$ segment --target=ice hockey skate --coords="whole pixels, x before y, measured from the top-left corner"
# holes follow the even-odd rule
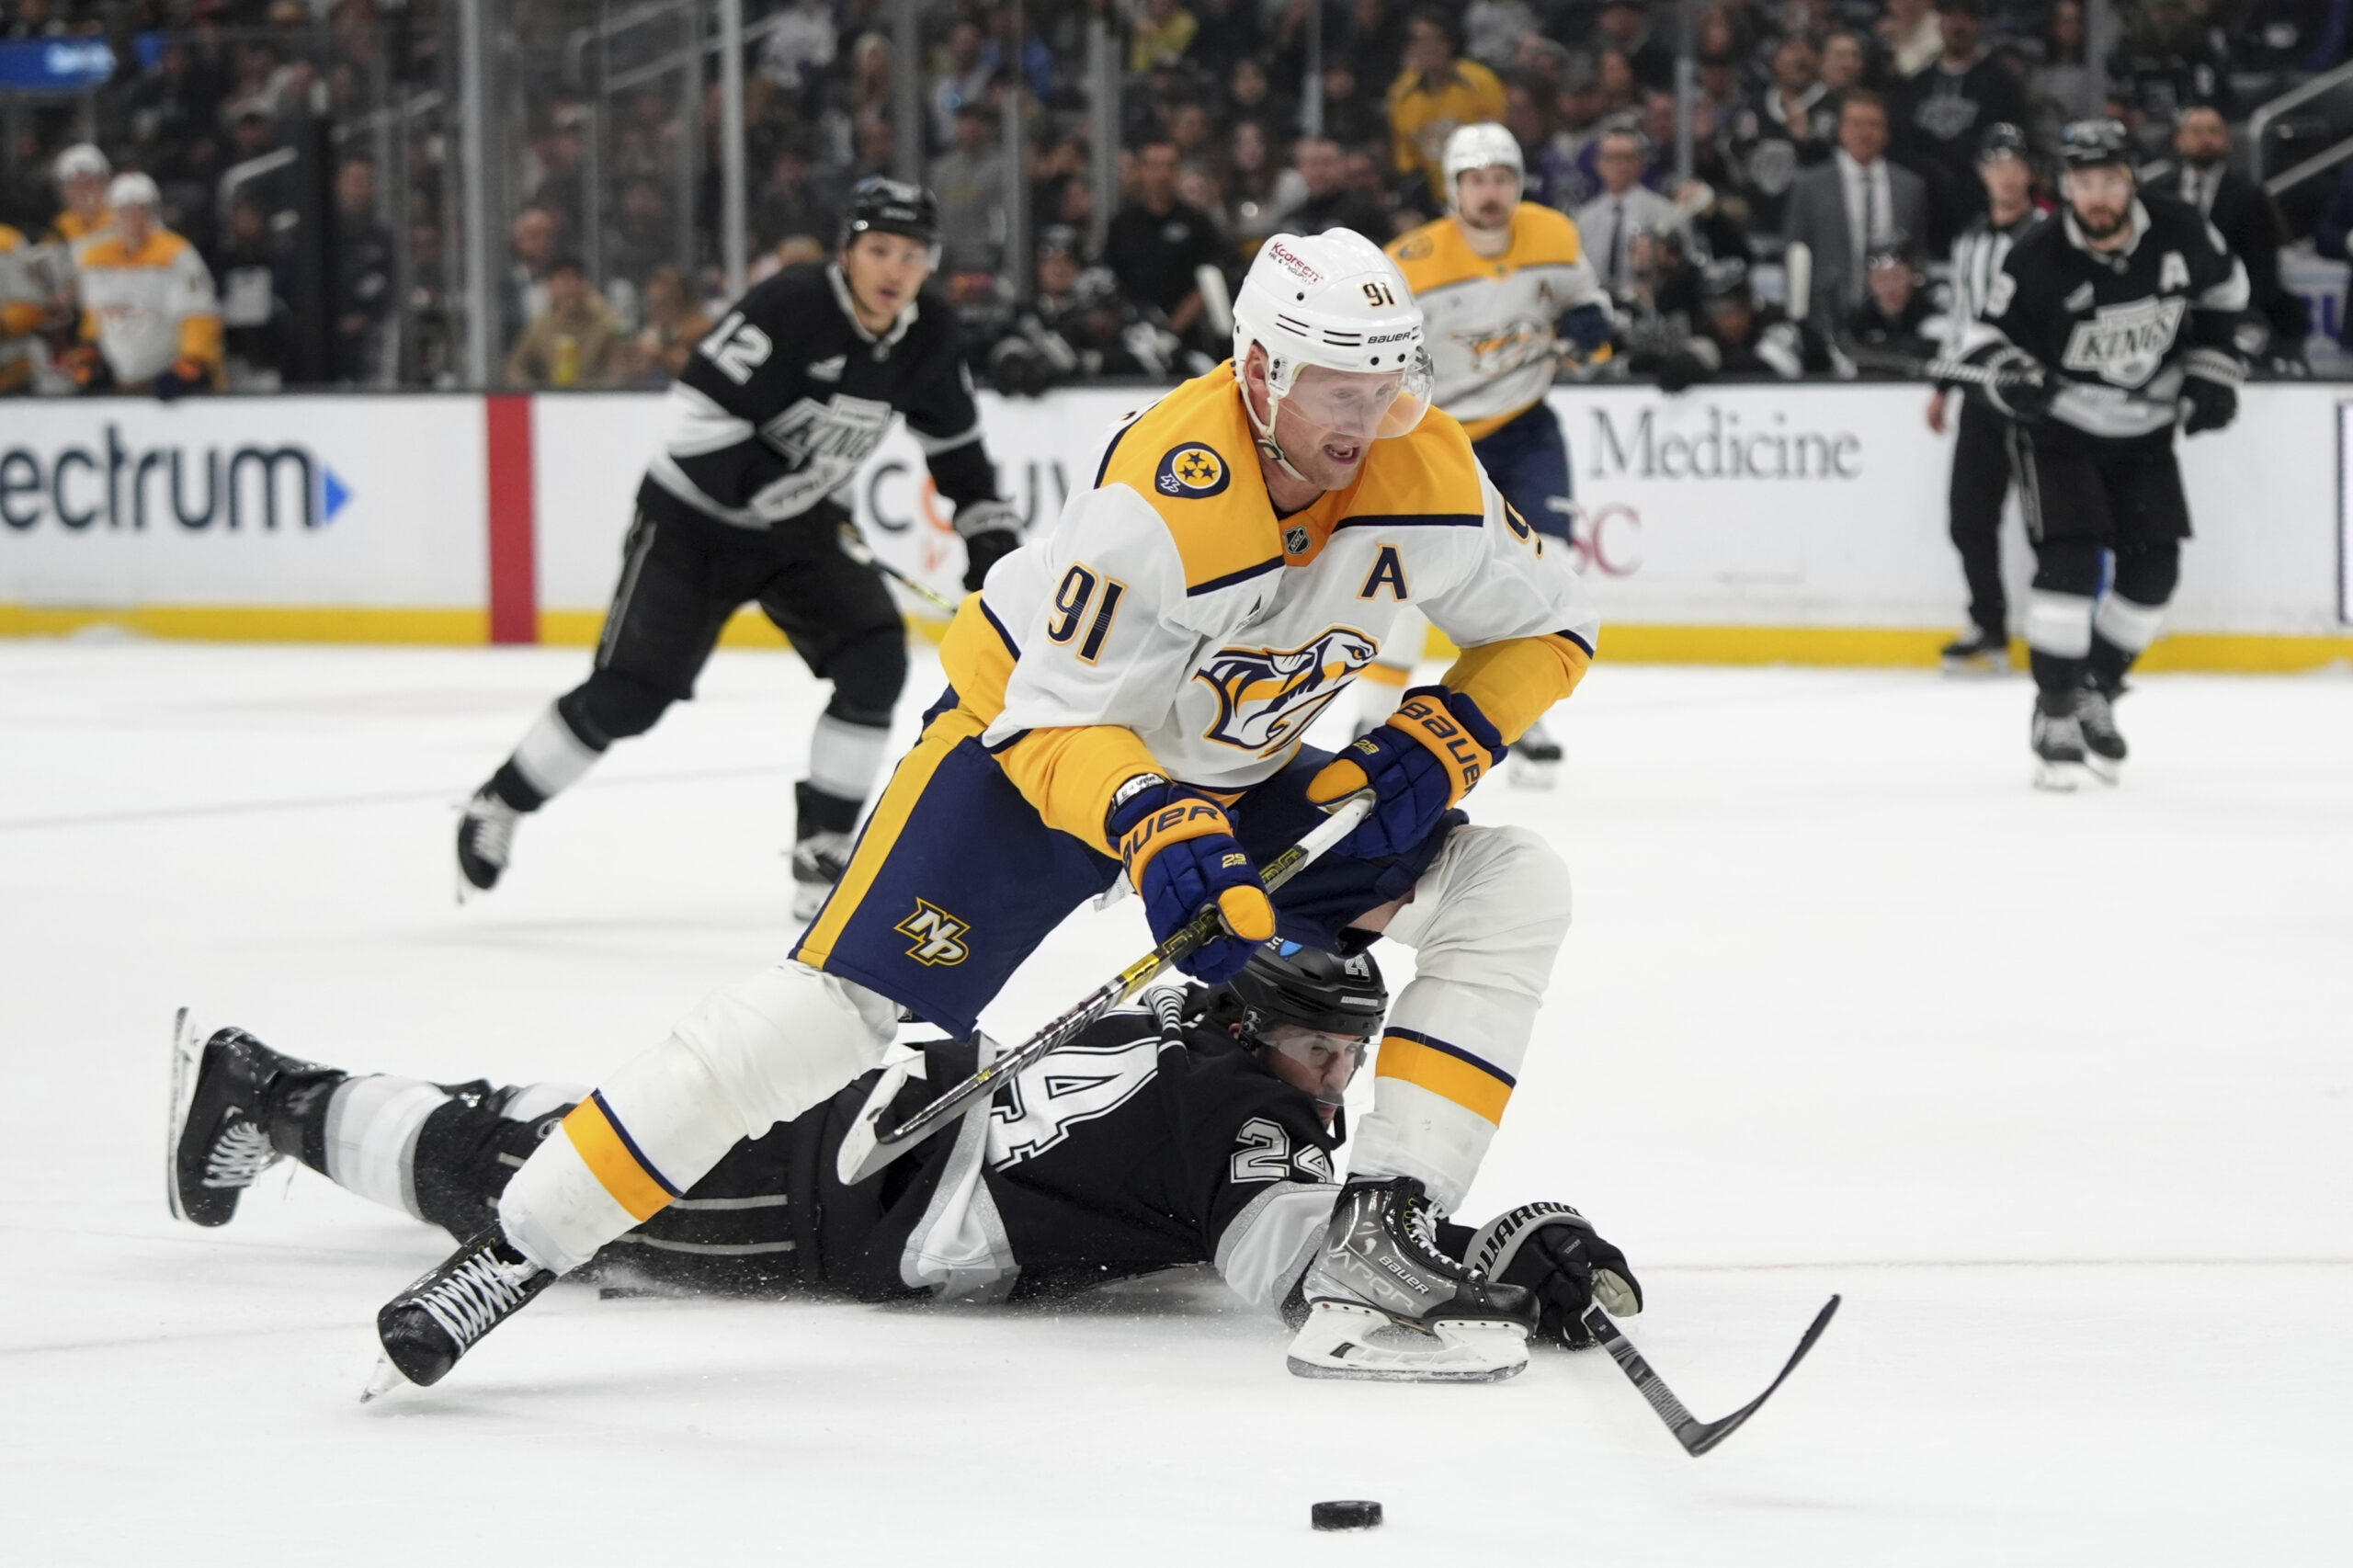
[[[461,882],[458,892],[461,903],[472,893],[491,891],[508,865],[513,837],[522,813],[501,798],[490,785],[483,786],[466,804],[457,831],[456,850]]]
[[[2128,754],[2127,743],[2114,722],[2113,702],[2116,694],[2092,682],[2075,695],[2075,714],[2081,738],[2086,769],[2100,781],[2113,785],[2120,781],[2120,767]]]
[[[1946,675],[1960,676],[2000,676],[2010,670],[2006,637],[1980,628],[1971,628],[1954,638],[1938,652],[1941,666]]]
[[[524,1257],[494,1227],[465,1244],[442,1264],[410,1285],[379,1311],[377,1324],[383,1358],[362,1396],[363,1403],[404,1384],[427,1387],[441,1381],[465,1353],[486,1334],[529,1301],[555,1279],[556,1275]]]
[[[1551,735],[1542,720],[1538,720],[1512,744],[1508,778],[1516,789],[1548,791],[1556,787],[1563,751],[1559,742]]]
[[[1463,1382],[1501,1381],[1524,1369],[1528,1358],[1527,1337],[1538,1316],[1533,1300],[1523,1288],[1495,1283],[1451,1260],[1437,1244],[1437,1213],[1416,1178],[1352,1182],[1342,1191],[1318,1257],[1301,1282],[1308,1316],[1290,1346],[1288,1367],[1302,1377],[1373,1381]]]
[[[341,1077],[269,1050],[241,1029],[225,1028],[207,1032],[185,1007],[176,1017],[172,1051],[172,1109],[167,1149],[167,1198],[174,1218],[212,1228],[233,1220],[242,1193],[284,1155],[270,1138],[269,1109],[273,1094],[299,1075]]]
[[[2077,714],[2075,694],[2067,692],[2039,693],[2031,725],[2030,741],[2037,760],[2033,782],[2037,789],[2058,792],[2075,791],[2087,769],[2086,738]]]

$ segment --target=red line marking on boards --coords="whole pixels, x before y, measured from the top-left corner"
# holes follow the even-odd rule
[[[489,576],[489,641],[494,644],[532,643],[538,641],[535,546],[535,481],[530,396],[492,395],[484,398]]]

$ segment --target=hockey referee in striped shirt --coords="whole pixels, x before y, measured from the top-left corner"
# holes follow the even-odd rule
[[[2012,471],[2006,446],[2011,426],[1988,407],[1961,399],[1949,494],[1950,537],[1961,557],[1969,596],[1969,628],[1941,651],[1948,670],[2006,668],[2006,608],[2000,568],[1999,528]],[[1970,335],[2013,244],[2045,216],[2031,199],[2033,174],[2024,133],[2013,123],[1995,123],[1984,135],[1977,164],[1988,206],[1954,242],[1951,256],[1951,302],[1947,358],[1959,358],[1971,347]],[[1931,429],[1943,432],[1951,388],[1940,387],[1928,408]]]

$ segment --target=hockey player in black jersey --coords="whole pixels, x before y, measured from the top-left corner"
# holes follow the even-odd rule
[[[2245,369],[2233,333],[2250,299],[2245,271],[2210,224],[2185,204],[2136,191],[2130,141],[2122,125],[2104,120],[2071,124],[2063,140],[2065,206],[2059,218],[2018,240],[1994,285],[1983,318],[1989,334],[1970,358],[1997,374],[1989,400],[2018,424],[2013,452],[2037,562],[2026,634],[2038,693],[2030,733],[2040,786],[2072,790],[2084,768],[2112,783],[2127,750],[2112,711],[2131,664],[2154,640],[2178,577],[2180,544],[2192,531],[2173,442],[2177,421],[2188,436],[2224,427],[2235,418]],[[2113,552],[2113,580],[2101,594],[2102,551]]]
[[[728,619],[746,601],[756,602],[834,694],[811,739],[809,777],[796,786],[795,916],[812,915],[838,876],[857,819],[885,756],[889,723],[906,673],[904,622],[886,586],[840,548],[847,511],[834,498],[903,415],[966,544],[968,589],[1019,543],[1017,514],[997,496],[951,307],[925,287],[938,256],[938,205],[928,190],[876,176],[858,185],[835,260],[788,268],[747,292],[699,345],[669,391],[665,440],[641,483],[617,591],[586,681],[553,703],[469,803],[457,834],[458,865],[467,884],[487,891],[506,869],[518,820],[580,778],[614,741],[645,733],[672,701],[686,699]]]
[[[1347,1135],[1340,1097],[1380,1029],[1389,998],[1376,964],[1280,943],[1261,949],[1230,983],[1154,994],[1153,1008],[1115,1013],[1003,1088],[962,1136],[938,1138],[858,1187],[844,1187],[835,1171],[842,1137],[874,1096],[892,1096],[899,1117],[974,1067],[974,1044],[944,1040],[908,1051],[802,1117],[744,1142],[683,1197],[604,1250],[588,1267],[603,1284],[750,1294],[821,1290],[874,1301],[921,1294],[992,1300],[1056,1294],[1188,1264],[1211,1263],[1246,1301],[1296,1316],[1337,1194],[1331,1157]],[[584,1092],[567,1085],[441,1085],[347,1073],[284,1057],[235,1028],[204,1031],[182,1016],[174,1044],[175,1124],[168,1192],[175,1215],[208,1226],[233,1219],[240,1195],[268,1166],[289,1155],[353,1191],[469,1238],[494,1231],[496,1199],[516,1168]],[[1642,1293],[1623,1254],[1565,1204],[1523,1205],[1478,1230],[1445,1223],[1379,1240],[1400,1278],[1432,1273],[1409,1253],[1423,1245],[1511,1285],[1541,1339],[1574,1348],[1591,1343],[1578,1315],[1594,1300],[1619,1316],[1639,1312]],[[554,1278],[523,1261],[492,1263],[475,1254],[467,1271],[436,1270],[387,1308],[384,1344],[409,1381],[433,1383],[490,1326]]]

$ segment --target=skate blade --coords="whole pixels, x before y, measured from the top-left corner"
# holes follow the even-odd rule
[[[178,1149],[190,1111],[201,1062],[205,1033],[196,1020],[192,1009],[184,1006],[176,1013],[171,1048],[171,1085],[165,1165],[167,1203],[173,1218],[185,1221],[188,1220],[177,1184]]]
[[[834,892],[835,883],[796,882],[790,915],[793,919],[805,922],[814,919],[822,911]]]
[[[1287,1369],[1295,1376],[1324,1380],[1404,1382],[1491,1382],[1504,1381],[1525,1369],[1528,1355],[1525,1330],[1516,1324],[1481,1320],[1438,1321],[1427,1330],[1404,1325],[1370,1308],[1333,1301],[1314,1302],[1287,1357]]]
[[[2082,762],[2058,762],[2038,759],[2033,778],[2033,787],[2041,791],[2063,793],[2076,791],[2087,768]]]
[[[404,1375],[386,1355],[380,1350],[374,1366],[359,1396],[359,1403],[369,1404],[417,1387]]]
[[[2120,783],[2121,759],[2104,758],[2096,754],[2087,753],[2084,766],[2085,769],[2094,779],[2106,786],[2114,787]]]
[[[2011,673],[2012,667],[2008,656],[2005,655],[1980,655],[1964,658],[1947,658],[1941,661],[1942,673],[1948,677],[1964,679],[1983,679],[2002,677]]]

